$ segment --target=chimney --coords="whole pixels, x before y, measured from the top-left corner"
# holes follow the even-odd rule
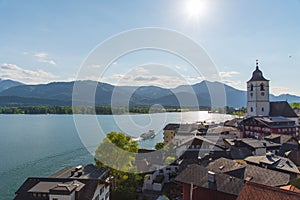
[[[83,173],[80,169],[77,173],[77,177],[80,177]]]
[[[77,171],[83,168],[82,165],[77,165],[79,166],[75,167],[76,172]]]
[[[215,183],[215,173],[211,171],[208,171],[208,182],[211,183]]]
[[[75,170],[71,170],[71,177],[74,176],[74,175],[76,171]]]
[[[271,152],[267,152],[266,155],[267,158],[270,159],[275,155]]]

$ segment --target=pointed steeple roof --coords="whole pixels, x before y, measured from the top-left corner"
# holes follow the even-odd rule
[[[258,60],[256,60],[256,70],[252,73],[252,77],[251,78],[248,82],[257,81],[270,81],[266,79],[265,79],[262,72],[259,68],[258,64]]]

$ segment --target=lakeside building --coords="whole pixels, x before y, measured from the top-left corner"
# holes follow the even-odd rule
[[[210,126],[208,123],[204,122],[197,122],[195,123],[182,123],[184,124],[173,123],[167,124],[163,130],[164,130],[164,144],[169,144],[175,137],[180,136],[200,135],[206,134],[207,131]]]
[[[26,180],[16,192],[15,200],[110,200],[110,187],[109,168],[99,168],[91,164],[84,166],[70,167],[66,167],[56,172],[48,177],[31,177]]]
[[[270,186],[279,187],[287,185],[291,179],[290,175],[287,173],[277,171],[268,169],[253,165],[243,163],[229,159],[223,158],[219,158],[219,159],[212,161],[205,167],[211,171],[218,173],[222,173],[241,179],[245,181],[249,181],[258,183]]]
[[[279,152],[282,145],[280,143],[276,143],[265,140],[261,140],[252,138],[236,138],[234,139],[224,139],[225,144],[229,152],[232,159],[243,159],[249,156],[256,155],[264,155],[268,152],[272,152],[276,154]]]
[[[242,189],[244,185],[244,181],[238,178],[233,177],[229,175],[221,173],[217,173],[210,171],[206,168],[197,164],[193,164],[188,166],[174,179],[178,182],[182,184],[183,198],[185,200],[207,199],[222,200],[235,200],[238,196]]]
[[[300,194],[298,189],[293,186],[288,185],[291,179],[289,174],[272,170],[249,164],[247,164],[224,158],[220,158],[209,163],[206,167],[199,164],[191,164],[185,167],[174,180],[181,186],[183,195],[183,200],[209,199],[222,200],[239,199],[243,200],[258,199],[268,200],[275,199],[298,199]],[[261,194],[264,190],[266,192],[267,196]],[[274,196],[279,195],[278,198],[274,198]],[[256,195],[257,192],[261,195]]]
[[[256,165],[261,167],[270,169],[286,173],[290,175],[291,179],[297,178],[297,174],[298,176],[300,174],[299,170],[295,164],[288,158],[277,156],[269,152],[265,155],[259,156],[250,156],[246,158],[245,159],[246,162],[250,164]]]
[[[270,102],[269,95],[269,81],[264,77],[262,72],[259,68],[257,60],[256,64],[256,68],[252,75],[251,79],[247,83],[247,118],[241,122],[244,137],[253,137],[262,138],[273,133],[280,134],[284,134],[291,135],[295,136],[297,131],[296,129],[298,125],[299,120],[298,116],[286,101],[274,102]]]
[[[237,199],[238,200],[253,200],[257,199],[262,200],[281,200],[285,199],[292,200],[296,200],[300,199],[300,194],[298,190],[297,189],[291,190],[290,188],[292,187],[281,187],[281,188],[269,186],[257,183],[251,182],[247,182],[240,193]]]

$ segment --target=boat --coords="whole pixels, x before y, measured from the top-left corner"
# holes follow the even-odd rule
[[[143,139],[148,139],[156,137],[155,136],[155,131],[153,130],[148,130],[150,131],[141,134],[140,137]]]

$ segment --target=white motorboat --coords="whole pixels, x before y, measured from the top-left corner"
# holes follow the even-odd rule
[[[148,130],[150,131],[141,134],[140,137],[143,139],[148,139],[156,137],[155,136],[155,131],[153,130]]]

